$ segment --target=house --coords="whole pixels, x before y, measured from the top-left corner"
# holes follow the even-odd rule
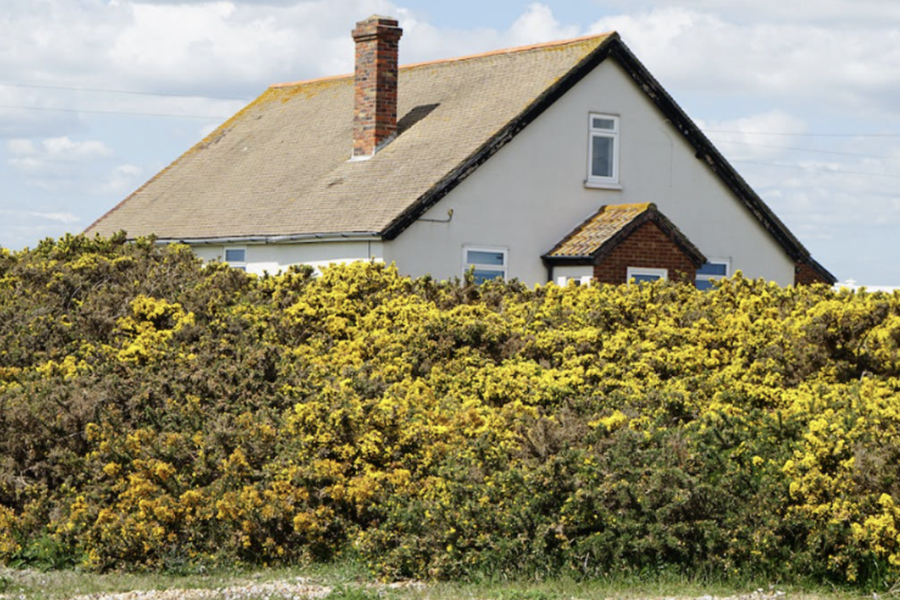
[[[398,67],[398,46],[402,31],[394,19],[375,16],[356,24],[356,74],[273,86],[87,229],[105,236],[124,229],[130,238],[154,234],[163,242],[186,242],[204,259],[224,261],[252,272],[276,272],[299,262],[319,267],[334,262],[372,259],[395,263],[403,274],[451,279],[474,267],[476,278],[517,278],[529,284],[592,279],[622,283],[628,278],[684,278],[704,287],[714,278],[741,270],[749,278],[759,277],[785,284],[835,281],[704,136],[615,33],[491,52],[479,55]]]

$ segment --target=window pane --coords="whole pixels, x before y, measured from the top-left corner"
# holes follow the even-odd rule
[[[592,117],[592,127],[596,129],[601,129],[613,131],[615,130],[615,122],[613,119],[600,117]]]
[[[636,274],[631,277],[638,283],[655,281],[662,278],[658,275],[646,274]]]
[[[712,280],[705,279],[699,279],[695,281],[696,288],[699,290],[709,290],[713,289],[714,285]]]
[[[225,262],[245,262],[245,249],[225,249]]]
[[[479,251],[469,250],[467,253],[467,263],[471,264],[504,266],[504,255],[502,252],[488,251]]]
[[[595,177],[613,177],[613,138],[596,135],[592,137],[592,156],[591,175]]]
[[[720,263],[706,263],[697,270],[697,275],[727,276],[727,265]]]
[[[482,269],[476,269],[473,271],[474,283],[479,284],[483,283],[488,280],[498,278],[503,279],[503,271],[498,271]]]

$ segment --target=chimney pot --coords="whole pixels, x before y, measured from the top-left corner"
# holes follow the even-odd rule
[[[396,135],[397,117],[398,46],[402,31],[398,26],[398,21],[392,18],[374,15],[358,23],[352,33],[356,48],[354,128],[352,158],[369,157]]]

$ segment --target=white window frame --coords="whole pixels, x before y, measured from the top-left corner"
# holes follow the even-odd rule
[[[501,273],[503,282],[508,279],[509,259],[509,249],[501,247],[467,245],[463,247],[462,259],[463,265],[463,276],[472,266],[477,270]],[[483,252],[500,253],[503,257],[503,266],[474,263],[469,261],[469,252]]]
[[[619,116],[609,114],[589,112],[588,127],[587,177],[585,185],[589,187],[612,189],[621,189],[619,178],[619,156],[620,120]],[[608,176],[594,175],[593,170],[593,160],[594,140],[597,137],[612,139],[612,174]],[[613,129],[598,128],[594,127],[594,118],[606,119],[613,122]]]
[[[223,250],[223,262],[234,268],[246,271],[247,269],[247,249],[243,246],[226,246]],[[242,261],[231,261],[227,260],[228,252],[231,251],[242,251],[245,259]]]
[[[630,267],[629,267],[627,267],[626,281],[630,283],[632,279],[641,276],[650,276],[666,281],[668,280],[668,273],[667,269],[661,268]]]
[[[732,275],[731,266],[731,260],[727,258],[710,258],[706,261],[709,264],[725,265],[725,275],[714,275],[697,273],[695,277],[695,288],[698,281],[712,281],[728,277]]]
[[[575,286],[590,286],[593,280],[593,276],[589,275],[583,276],[566,276],[564,275],[557,278],[557,283],[558,287],[566,287],[571,282],[575,282]]]

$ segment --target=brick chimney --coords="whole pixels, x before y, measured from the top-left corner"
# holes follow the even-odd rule
[[[397,120],[398,42],[403,32],[396,19],[375,15],[357,23],[352,33],[356,47],[354,127],[352,158],[363,158],[372,156],[379,148],[390,141],[396,134]]]

